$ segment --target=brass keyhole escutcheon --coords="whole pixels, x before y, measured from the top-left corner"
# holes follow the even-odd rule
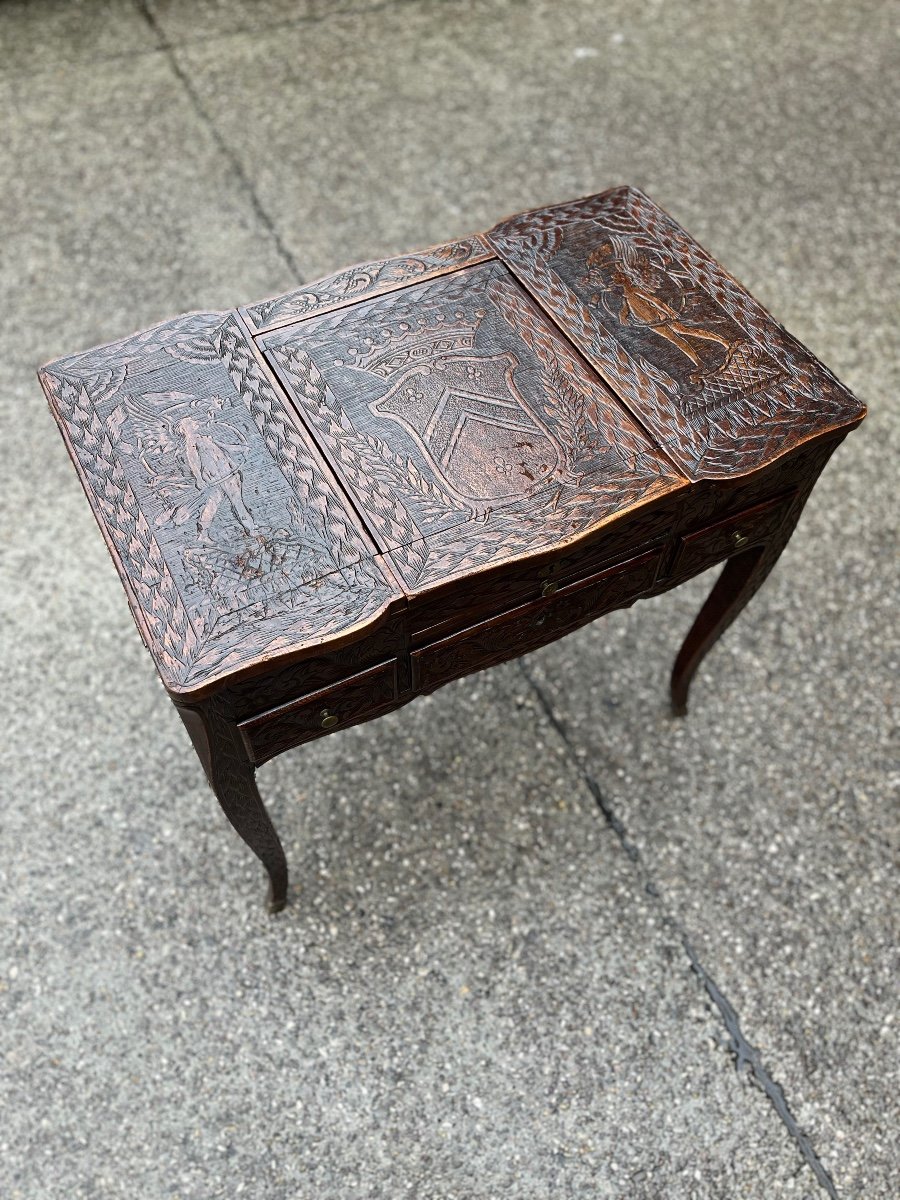
[[[735,531],[733,534],[733,542],[736,547],[740,547],[746,544],[749,538],[740,531]]]
[[[330,713],[328,709],[321,712],[322,719],[321,724],[322,728],[327,729],[333,728],[337,724],[339,719],[337,715]]]
[[[543,584],[541,593],[544,598],[549,597],[555,594],[558,589],[558,582],[549,580]]]

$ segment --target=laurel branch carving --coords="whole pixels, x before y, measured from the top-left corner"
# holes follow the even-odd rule
[[[648,441],[613,395],[589,374],[579,359],[539,318],[532,305],[524,300],[517,286],[506,280],[500,280],[490,287],[490,297],[510,326],[535,353],[543,366],[544,400],[547,412],[560,422],[570,462],[574,465],[599,444],[613,447],[629,469],[652,475],[670,474],[670,468],[655,454],[647,454]]]
[[[452,503],[450,497],[444,498],[437,487],[429,487],[411,462],[395,455],[382,440],[357,431],[309,354],[300,347],[278,347],[271,352],[303,405],[303,411],[326,446],[330,449],[349,483],[367,497],[367,514],[386,544],[398,546],[408,571],[415,573],[425,564],[418,543],[423,535],[397,493],[411,488],[439,512]]]
[[[82,382],[59,377],[53,381],[53,393],[71,442],[89,482],[96,506],[124,564],[148,634],[171,664],[184,669],[190,666],[199,645],[199,638],[150,526],[140,509],[132,488],[126,479],[111,438],[98,417],[87,386]],[[100,389],[107,391],[110,380],[101,378]]]

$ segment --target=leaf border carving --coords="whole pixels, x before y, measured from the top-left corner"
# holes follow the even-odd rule
[[[721,478],[747,473],[767,463],[801,441],[862,416],[862,406],[805,348],[778,325],[767,311],[665,212],[636,188],[621,188],[563,205],[523,213],[495,227],[485,237],[508,266],[594,364],[633,412],[653,429],[663,447],[696,478]],[[786,379],[764,391],[744,396],[717,413],[699,411],[690,417],[676,407],[654,368],[627,351],[550,267],[550,260],[561,241],[561,232],[567,224],[584,221],[609,221],[654,239],[680,266],[694,285],[708,294],[748,336],[751,341],[777,361]]]
[[[280,296],[240,309],[241,314],[255,334],[267,332],[286,324],[360,300],[402,288],[495,256],[478,234],[468,238],[442,244],[421,252],[359,264]]]
[[[317,641],[372,616],[395,594],[319,465],[285,404],[261,367],[234,313],[191,314],[116,343],[53,363],[40,372],[41,382],[69,442],[92,503],[115,551],[142,630],[165,681],[177,688],[209,683],[222,671],[232,672],[253,662],[263,650],[270,653]],[[318,613],[305,584],[277,593],[262,619],[241,623],[239,609],[229,613],[227,627],[216,619],[205,629],[191,614],[116,453],[115,432],[102,420],[97,406],[110,400],[125,387],[129,368],[160,349],[185,362],[222,361],[235,392],[249,412],[277,468],[301,503],[317,514],[333,542],[334,576],[341,575],[349,605],[342,613],[332,605]],[[298,594],[305,600],[299,616],[296,601]]]

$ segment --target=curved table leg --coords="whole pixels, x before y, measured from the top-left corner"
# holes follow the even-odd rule
[[[186,726],[206,772],[208,780],[232,826],[261,861],[269,876],[268,910],[276,914],[284,908],[287,900],[288,870],[283,848],[256,786],[254,765],[248,759],[236,728],[217,709],[214,701],[202,710],[177,707]]]
[[[753,547],[728,559],[723,570],[688,634],[675,661],[671,679],[671,698],[673,714],[679,716],[686,715],[689,687],[698,667],[705,656],[728,626],[733,622],[767,577],[786,544],[787,537],[782,536],[767,545]]]

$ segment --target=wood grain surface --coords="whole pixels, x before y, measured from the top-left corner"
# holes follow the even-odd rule
[[[722,478],[760,468],[809,439],[861,419],[865,409],[833,376],[659,207],[636,188],[620,188],[583,200],[521,214],[493,228],[486,239],[691,479]]]
[[[512,217],[490,232],[409,256],[364,264],[236,312],[185,315],[132,337],[49,365],[39,375],[155,664],[177,706],[226,815],[267,869],[273,911],[286,903],[288,867],[254,780],[254,767],[288,748],[398,708],[417,695],[545,644],[609,611],[670,588],[719,562],[726,567],[677,657],[672,679],[673,708],[685,712],[690,681],[703,657],[767,577],[789,538],[815,481],[838,443],[865,415],[857,400],[655,204],[632,188]]]

